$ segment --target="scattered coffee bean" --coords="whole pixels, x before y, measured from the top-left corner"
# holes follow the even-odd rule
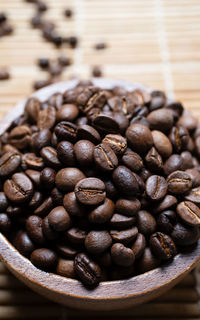
[[[5,67],[1,67],[0,70],[0,81],[3,80],[8,80],[10,78],[10,74],[8,69]]]
[[[94,261],[90,260],[90,259],[86,254],[80,253],[75,257],[74,264],[75,271],[77,275],[86,286],[93,286],[98,285],[101,279],[101,275],[102,273],[100,267]]]
[[[107,48],[107,44],[103,42],[100,42],[96,44],[95,47],[96,50],[101,50]]]
[[[92,76],[95,77],[102,77],[102,71],[100,67],[98,66],[94,66],[92,70]]]

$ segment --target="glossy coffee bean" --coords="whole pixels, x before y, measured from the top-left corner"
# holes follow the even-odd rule
[[[133,195],[139,192],[139,186],[138,182],[135,177],[135,176],[131,170],[124,166],[118,166],[114,171],[112,176],[114,183],[116,186],[123,194],[128,195]]]
[[[66,169],[62,169],[57,173],[55,182],[58,189],[64,192],[69,192],[74,190],[74,188],[79,181],[85,178],[85,176],[83,173],[83,172],[76,168],[64,168]]]
[[[111,255],[112,259],[116,265],[123,266],[127,267],[133,264],[135,259],[133,251],[129,248],[126,248],[123,244],[119,243],[114,243],[111,249]]]
[[[200,211],[199,207],[192,202],[188,201],[184,201],[180,203],[179,203],[176,209],[177,213],[184,223],[185,223],[192,226],[200,226]]]
[[[157,267],[158,267],[160,263],[160,259],[154,255],[149,247],[146,247],[142,256],[138,261],[137,264],[137,269],[138,273],[144,273],[156,268]]]
[[[96,116],[93,122],[94,127],[98,130],[103,131],[101,132],[112,133],[117,133],[120,131],[120,127],[118,123],[114,117],[115,116],[104,114],[105,113],[100,113],[100,114]]]
[[[171,155],[169,158],[168,158],[164,164],[164,167],[163,167],[165,175],[167,176],[173,172],[178,170],[182,170],[183,164],[183,160],[180,155],[176,154]]]
[[[65,208],[69,214],[69,215],[74,216],[83,216],[86,212],[86,211],[85,207],[78,202],[76,198],[76,196],[74,192],[70,192],[65,195],[63,200],[63,204]]]
[[[62,276],[69,278],[76,278],[74,267],[74,262],[73,260],[59,259],[58,262],[56,269],[57,273]]]
[[[116,155],[121,155],[126,151],[127,147],[127,142],[125,138],[120,135],[114,134],[109,134],[107,135],[106,135],[102,142],[105,144],[109,145],[113,151],[114,151]]]
[[[49,146],[47,147],[42,148],[40,152],[41,156],[43,159],[46,165],[53,168],[53,169],[57,169],[61,167],[61,163],[59,159],[58,160],[58,155],[56,150],[52,147]]]
[[[33,215],[29,217],[28,218],[26,221],[26,229],[29,236],[36,244],[40,245],[44,245],[46,241],[45,237],[43,233],[42,224],[42,218],[38,217],[40,216]]]
[[[65,230],[69,229],[71,222],[71,220],[67,212],[64,207],[60,206],[59,206],[55,208],[48,214],[48,221],[50,225],[53,229],[54,230],[58,232],[67,231]]]
[[[36,170],[29,169],[25,171],[25,173],[30,179],[34,185],[38,188],[40,188],[40,172]]]
[[[24,170],[29,169],[37,170],[39,171],[43,169],[44,167],[44,162],[42,158],[43,157],[38,157],[33,153],[27,153],[22,156],[22,163],[21,165]]]
[[[28,236],[27,232],[20,232],[17,236],[14,241],[14,244],[16,248],[20,253],[26,257],[29,257],[34,250],[35,248],[35,246],[33,242],[29,236]]]
[[[34,214],[39,216],[43,217],[48,214],[51,210],[53,206],[53,202],[51,197],[47,197],[49,198],[44,199],[40,206],[38,207],[34,210]]]
[[[118,163],[118,159],[115,153],[108,144],[102,143],[94,147],[94,160],[96,164],[101,170],[106,171],[111,171],[115,169],[117,167]]]
[[[116,211],[121,214],[128,216],[135,216],[138,211],[140,210],[141,206],[140,201],[136,198],[129,199],[119,198],[116,202]]]
[[[93,163],[93,155],[95,147],[95,145],[91,142],[88,140],[79,140],[74,146],[74,152],[76,159],[78,163],[81,167],[90,167]]]
[[[180,223],[176,223],[178,224],[175,224],[173,231],[171,234],[172,239],[174,240],[175,244],[182,247],[183,246],[189,246],[194,244],[198,241],[199,237],[199,228],[197,227],[187,226]]]
[[[4,192],[0,192],[0,213],[5,212],[9,204],[6,196]]]
[[[44,129],[40,131],[33,134],[32,137],[32,142],[31,142],[33,149],[39,152],[42,148],[49,146],[51,141],[51,131],[48,129]]]
[[[182,171],[175,171],[169,175],[167,179],[168,187],[168,191],[173,194],[177,194],[177,195],[185,193],[189,191],[192,187],[192,181],[189,175],[186,173]]]
[[[104,202],[100,205],[95,208],[89,213],[88,218],[91,223],[100,224],[105,223],[111,219],[114,212],[115,206],[113,202],[113,201],[108,198],[106,198]]]
[[[155,148],[153,147],[152,147],[147,154],[145,158],[146,164],[148,169],[153,173],[157,173],[161,172],[161,171],[163,167],[163,163],[162,158]]]
[[[139,232],[146,236],[148,236],[155,232],[156,228],[156,221],[154,217],[147,211],[143,210],[142,210],[138,212],[137,217],[137,227]]]
[[[179,153],[186,147],[189,139],[189,135],[188,131],[185,127],[181,126],[177,126],[179,127],[173,127],[170,132],[169,137],[170,140],[173,146],[174,152]]]
[[[58,242],[56,245],[56,250],[60,256],[61,255],[64,258],[68,259],[72,259],[76,256],[77,252],[77,250],[68,244],[62,243],[63,242]]]
[[[52,106],[48,106],[48,107],[42,110],[40,110],[38,116],[37,121],[37,125],[40,131],[41,130],[45,129],[49,129],[53,128],[54,125],[56,120],[56,111],[54,107]]]
[[[65,233],[66,237],[70,242],[71,244],[76,245],[80,245],[84,244],[85,239],[87,234],[85,233],[87,232],[76,227],[72,227],[74,228],[71,228]]]
[[[194,203],[199,206],[200,204],[200,187],[196,187],[198,188],[193,188],[185,197],[185,199]]]
[[[191,114],[184,114],[179,118],[178,125],[185,127],[188,131],[192,132],[196,127],[197,125],[197,119]]]
[[[84,253],[80,253],[75,257],[74,264],[75,271],[77,275],[86,286],[94,286],[96,285],[100,282],[102,273],[100,267]]]
[[[81,124],[83,125],[79,125],[77,129],[77,136],[78,140],[82,139],[84,140],[88,140],[95,144],[95,145],[101,142],[101,138],[97,130],[93,128],[93,127],[86,124]]]
[[[43,169],[40,174],[40,181],[42,185],[43,188],[44,186],[44,188],[49,190],[53,189],[53,188],[55,184],[56,171],[54,169],[46,167],[46,168]]]
[[[150,247],[153,253],[159,258],[163,260],[168,260],[172,258],[176,253],[176,247],[171,237],[161,232],[157,232],[153,234],[150,239]]]
[[[18,169],[21,163],[21,155],[16,152],[6,152],[0,159],[0,177],[3,178],[12,174]]]
[[[0,232],[3,232],[1,233],[6,234],[10,232],[11,228],[12,221],[11,220],[8,214],[4,213],[0,213]]]
[[[39,100],[37,98],[33,97],[28,99],[25,105],[25,108],[24,108],[26,115],[27,113],[28,118],[31,123],[36,123],[37,121],[38,115],[40,108],[40,104],[41,104]]]
[[[198,170],[194,169],[187,169],[186,172],[191,178],[192,180],[192,186],[193,188],[198,187],[200,186],[200,172]]]
[[[142,158],[136,153],[129,149],[127,149],[124,154],[123,153],[122,160],[123,164],[133,171],[136,172],[140,171],[143,167],[144,166]]]
[[[172,128],[174,119],[170,112],[166,109],[160,109],[153,111],[147,116],[147,120],[149,123],[151,129],[154,130],[158,130],[163,132],[167,132]]]
[[[49,223],[48,216],[47,216],[43,219],[42,224],[42,230],[45,237],[47,239],[51,241],[56,240],[58,238],[59,234],[59,233],[54,230],[53,229],[50,225]]]
[[[164,158],[168,158],[172,153],[172,146],[171,142],[166,135],[162,132],[157,130],[153,130],[152,133],[154,145],[160,155]]]
[[[59,141],[63,141],[65,140],[69,141],[73,143],[76,141],[77,129],[76,125],[70,122],[66,121],[60,121],[62,122],[58,123],[54,130],[55,133]]]
[[[182,168],[184,170],[185,170],[189,169],[193,167],[193,158],[191,152],[187,151],[185,151],[181,153],[181,157],[183,161]]]
[[[88,252],[92,254],[99,254],[105,251],[110,247],[112,243],[112,239],[110,235],[107,231],[102,231],[102,230],[100,231],[90,231],[86,237],[85,240],[85,246]]]
[[[30,146],[31,142],[31,129],[26,125],[21,125],[12,129],[9,135],[9,143],[15,147],[20,150],[24,150],[25,149],[29,146]]]
[[[23,173],[15,173],[10,180],[6,180],[6,181],[4,184],[4,191],[9,200],[15,203],[22,203],[30,199],[33,193],[33,185],[30,179]]]
[[[109,223],[112,229],[116,229],[118,230],[122,229],[126,229],[130,227],[135,224],[136,220],[136,218],[135,216],[131,217],[130,215],[130,217],[120,214],[116,213],[115,212],[110,220],[110,223]]]
[[[85,205],[97,205],[103,202],[106,198],[105,185],[102,180],[101,180],[97,178],[87,178],[78,182],[75,187],[75,193],[77,200],[81,203]]]
[[[57,152],[59,160],[66,166],[68,166],[70,167],[75,165],[75,159],[74,148],[72,143],[68,141],[63,141],[59,143],[57,147]]]
[[[41,248],[33,251],[30,258],[32,263],[38,268],[39,268],[43,270],[53,270],[56,264],[57,260],[57,256],[55,252],[53,250],[45,248]]]
[[[37,191],[35,191],[29,203],[28,202],[28,207],[30,210],[34,210],[40,206],[42,202],[43,198],[43,196],[41,192]]]
[[[158,201],[165,197],[165,196],[167,192],[167,183],[164,177],[156,175],[153,175],[147,179],[146,184],[146,193],[149,198],[154,201]]]
[[[146,152],[152,147],[153,143],[153,138],[151,132],[146,126],[139,124],[134,124],[130,126],[129,126],[126,132],[126,136],[131,148],[135,151],[139,153],[144,153]]]
[[[163,232],[167,234],[170,234],[172,232],[177,219],[176,220],[176,215],[175,211],[170,210],[166,210],[159,214],[157,221],[157,226],[158,230]]]
[[[146,245],[146,241],[144,235],[140,233],[138,233],[136,239],[134,241],[133,246],[132,244],[131,248],[135,256],[135,259],[139,259],[142,255],[144,252]]]
[[[60,107],[56,113],[56,120],[59,122],[64,121],[68,121],[73,122],[77,117],[79,113],[79,111],[76,105],[72,104],[65,104]]]
[[[137,227],[133,226],[132,227],[124,230],[118,231],[120,230],[112,230],[111,229],[110,234],[114,242],[119,242],[125,244],[125,245],[129,243],[135,239],[138,233],[138,231]]]

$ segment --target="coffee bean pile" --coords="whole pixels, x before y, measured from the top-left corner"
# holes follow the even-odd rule
[[[90,81],[82,81],[73,89],[60,93],[53,94],[43,103],[33,96],[26,101],[24,114],[14,120],[7,131],[1,136],[0,179],[0,229],[23,255],[29,258],[36,267],[67,277],[80,279],[86,286],[96,286],[100,281],[122,279],[154,269],[163,263],[172,260],[175,255],[186,247],[191,250],[199,238],[200,214],[200,126],[194,118],[184,110],[181,103],[169,101],[162,91],[149,92],[139,89],[128,92],[123,87],[115,87],[111,90],[103,90],[92,85]]]
[[[0,37],[6,36],[11,34],[12,32],[13,34],[13,28],[9,22],[8,23],[8,19],[6,13],[2,12],[0,12]]]

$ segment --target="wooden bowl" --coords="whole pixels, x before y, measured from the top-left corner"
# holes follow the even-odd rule
[[[2,260],[13,274],[36,292],[58,303],[75,308],[97,310],[111,310],[127,308],[150,300],[162,294],[177,283],[189,272],[195,267],[200,260],[200,240],[192,252],[178,254],[171,263],[165,265],[143,274],[126,280],[102,282],[97,288],[90,290],[86,288],[77,280],[62,277],[55,274],[45,272],[38,269],[26,258],[21,255],[1,233],[0,236],[0,256]],[[63,92],[68,89],[72,88],[77,84],[77,80],[73,80],[65,83],[56,84],[37,91],[34,95],[41,100],[45,100],[52,94],[58,92]],[[1,122],[0,131],[0,135],[5,131],[13,119],[23,113],[24,106],[26,99],[15,107]],[[108,89],[117,85],[124,86],[128,91],[141,86],[123,82],[104,79],[93,79],[95,85]]]

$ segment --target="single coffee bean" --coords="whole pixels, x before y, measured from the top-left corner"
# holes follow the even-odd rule
[[[93,122],[93,124],[97,130],[99,130],[108,133],[118,133],[119,131],[119,125],[118,123],[112,115],[108,115],[103,113],[100,113],[100,114],[96,116]]]
[[[180,153],[180,151],[181,151],[186,147],[189,140],[189,135],[188,131],[185,127],[181,126],[177,127],[172,127],[171,132],[170,130],[169,138],[173,146],[173,148],[176,153]]]
[[[69,278],[76,278],[74,267],[74,262],[73,260],[59,259],[58,262],[56,269],[57,273],[62,276]]]
[[[185,151],[181,153],[181,157],[183,161],[182,168],[182,170],[184,170],[188,169],[193,168],[193,158],[191,152],[187,151]]]
[[[191,114],[185,114],[187,113],[184,114],[180,117],[178,122],[177,124],[184,127],[190,132],[194,131],[197,125],[197,119]]]
[[[92,254],[98,254],[103,252],[110,248],[112,243],[112,239],[110,235],[107,231],[102,231],[102,230],[100,231],[90,231],[86,237],[85,240],[85,246],[88,252]]]
[[[142,255],[145,249],[146,245],[146,241],[144,235],[140,233],[138,233],[136,239],[134,241],[133,246],[132,244],[131,248],[134,254],[135,258],[135,259],[139,259]]]
[[[86,238],[86,231],[80,229],[75,227],[72,227],[74,228],[70,228],[65,234],[67,239],[68,240],[74,245],[80,245],[84,244],[84,242]]]
[[[133,124],[141,124],[147,127],[148,128],[149,128],[149,124],[145,117],[141,115],[136,115],[138,116],[134,116],[130,122],[131,126]]]
[[[43,148],[49,146],[51,141],[51,131],[48,129],[44,129],[40,131],[33,134],[32,137],[32,145],[33,149],[37,151],[38,152]]]
[[[165,196],[167,192],[167,183],[164,177],[156,175],[153,175],[147,179],[146,184],[146,193],[149,198],[154,201],[156,201],[160,200],[165,197]]]
[[[49,190],[53,189],[54,185],[55,185],[55,181],[56,171],[54,169],[46,167],[47,168],[44,168],[41,172],[40,177],[40,181],[42,185],[42,187],[44,187]]]
[[[59,169],[61,167],[61,163],[59,159],[58,160],[58,155],[56,150],[52,147],[48,146],[41,149],[40,153],[46,165],[53,168],[54,169]]]
[[[12,174],[17,171],[21,163],[21,155],[16,152],[6,152],[0,159],[0,177],[3,178]]]
[[[43,157],[38,157],[33,153],[27,153],[22,156],[22,163],[21,165],[24,170],[28,169],[39,170],[39,171],[43,169],[44,167],[44,162],[42,158]]]
[[[96,144],[100,143],[101,139],[101,138],[97,130],[93,128],[93,127],[86,124],[82,124],[81,126],[80,123],[77,129],[77,136],[78,140],[82,139],[91,141],[93,143],[96,145]]]
[[[173,117],[176,122],[178,119],[182,114],[184,109],[182,104],[181,103],[177,101],[173,101],[171,102],[167,101],[165,107],[166,108],[169,110]]]
[[[78,117],[79,111],[76,105],[72,104],[65,104],[60,107],[56,113],[56,119],[58,122],[63,121],[68,121],[72,122]]]
[[[176,218],[176,213],[174,211],[170,210],[165,210],[167,211],[164,211],[158,216],[157,223],[158,230],[163,232],[167,234],[170,234],[172,232],[177,219]]]
[[[187,226],[180,223],[176,223],[178,224],[175,224],[173,231],[171,234],[172,239],[174,240],[175,244],[182,247],[183,246],[189,246],[194,244],[198,241],[199,237],[199,229],[198,227],[194,227],[187,225]]]
[[[63,141],[59,143],[57,147],[57,152],[59,160],[66,166],[74,166],[75,164],[75,159],[74,148],[72,143],[67,141]]]
[[[150,130],[145,126],[141,124],[131,124],[133,125],[129,126],[126,132],[126,136],[131,148],[135,151],[139,153],[144,153],[146,152],[152,147],[153,143],[153,138]]]
[[[56,187],[60,190],[64,192],[68,192],[73,191],[76,184],[81,180],[85,178],[85,176],[83,173],[83,172],[76,168],[64,168],[66,169],[62,169],[57,173],[55,183],[56,181]]]
[[[124,166],[118,166],[114,171],[112,176],[114,183],[119,190],[123,193],[127,195],[131,195],[132,196],[139,192],[139,187],[138,182],[135,176],[131,170]]]
[[[182,170],[183,164],[183,160],[180,155],[176,154],[174,154],[172,155],[168,158],[164,164],[163,170],[164,168],[164,174],[167,176],[175,171],[180,170]]]
[[[182,171],[176,171],[172,173],[167,177],[168,189],[168,191],[173,194],[177,194],[177,195],[185,193],[189,191],[192,187],[192,181],[189,175],[186,173]]]
[[[40,206],[42,202],[43,198],[43,196],[41,192],[37,191],[35,191],[29,203],[28,202],[28,207],[30,210],[34,210]]]
[[[37,188],[41,187],[40,186],[40,172],[35,170],[29,169],[24,171],[26,172],[25,173],[30,179]]]
[[[198,206],[193,203],[189,201],[184,201],[180,203],[179,203],[176,210],[177,212],[177,213],[182,220],[184,222],[192,226],[200,226],[200,210]]]
[[[34,250],[35,250],[35,246],[34,244],[26,232],[20,232],[17,236],[14,241],[14,244],[16,248],[20,253],[26,257],[29,257]]]
[[[123,114],[118,112],[114,113],[113,112],[113,116],[119,127],[119,131],[118,131],[119,133],[124,135],[125,132],[129,125],[129,121],[127,117]]]
[[[143,210],[142,210],[138,212],[137,217],[137,227],[140,233],[141,233],[146,236],[148,236],[155,232],[156,230],[156,221],[154,217],[147,211]]]
[[[200,172],[198,170],[194,169],[187,169],[186,172],[191,178],[192,180],[192,186],[193,188],[198,187],[200,186]]]
[[[147,121],[149,122],[150,126],[150,128],[154,130],[158,130],[163,132],[167,132],[172,128],[174,119],[170,112],[166,109],[162,108],[164,109],[159,109],[151,112],[147,117]]]
[[[11,130],[10,134],[9,135],[9,143],[15,147],[20,150],[26,149],[30,145],[31,141],[31,129],[26,125],[20,125]]]
[[[166,101],[166,97],[164,93],[165,92],[159,91],[153,91],[151,94],[152,98],[151,102],[150,107],[149,106],[150,111],[156,110],[161,108],[164,107]]]
[[[100,205],[98,206],[90,212],[88,218],[91,223],[100,224],[105,223],[110,220],[114,212],[115,206],[113,202],[113,201],[108,198],[106,198],[104,202]]]
[[[78,202],[76,198],[76,196],[74,192],[71,192],[66,194],[63,200],[63,204],[68,213],[72,216],[79,216],[79,217],[83,216],[86,212],[86,211],[85,207]]]
[[[171,237],[161,232],[157,232],[153,234],[150,239],[150,247],[153,253],[159,258],[163,260],[168,260],[172,258],[176,255],[176,247]]]
[[[63,258],[72,259],[76,256],[77,252],[77,250],[68,244],[62,243],[63,242],[58,242],[56,245],[56,250],[60,256],[61,255]]]
[[[108,197],[108,198],[112,199],[112,200],[117,198],[118,196],[118,191],[112,181],[113,180],[108,179],[107,181],[107,179],[103,179],[103,181],[105,184],[106,190],[106,194]]]
[[[136,153],[129,149],[127,149],[124,154],[123,153],[122,160],[123,164],[133,171],[136,172],[140,171],[144,166],[142,158]]]
[[[135,239],[138,233],[138,231],[137,227],[133,226],[131,228],[119,231],[120,230],[111,230],[110,232],[111,238],[112,236],[113,241],[122,243],[126,245]]]
[[[48,214],[51,210],[53,206],[52,198],[50,197],[49,197],[45,199],[39,207],[34,210],[34,214],[39,216],[43,217]]]
[[[168,158],[172,153],[172,146],[171,142],[166,135],[162,132],[157,130],[153,130],[152,133],[154,145],[157,150],[162,157],[164,158]]]
[[[23,173],[15,173],[12,177],[11,179],[7,180],[6,181],[4,184],[4,191],[9,200],[16,203],[22,203],[30,199],[33,193],[33,185],[30,179]]]
[[[121,214],[128,216],[135,216],[138,211],[140,210],[141,206],[141,205],[140,201],[136,198],[129,199],[119,198],[116,202],[116,211]]]
[[[57,109],[56,110],[60,109],[63,104],[63,97],[62,93],[56,93],[52,95],[51,95],[47,102],[47,106],[48,104],[53,106]],[[57,67],[57,64],[54,65]],[[52,68],[52,63],[51,66]],[[52,69],[51,70],[52,72]]]
[[[133,252],[130,248],[126,248],[123,244],[119,243],[114,243],[111,249],[111,255],[113,260],[115,264],[120,266],[124,266],[126,267],[131,265],[134,263],[135,257]]]
[[[87,178],[78,182],[75,187],[75,194],[78,201],[83,204],[88,205],[97,205],[103,202],[106,198],[105,185],[102,180],[101,180],[97,178]]]
[[[64,196],[62,192],[56,188],[53,188],[52,192],[51,190],[51,197],[54,205],[59,206],[63,204],[63,200]]]
[[[93,163],[93,155],[95,147],[95,145],[91,142],[88,140],[79,140],[74,146],[74,152],[76,159],[78,163],[81,167],[90,167]]]
[[[100,267],[84,253],[80,253],[75,257],[74,264],[74,268],[77,275],[86,286],[93,286],[98,285],[101,279],[102,273]]]
[[[38,217],[40,216],[33,215],[31,217],[30,215],[26,221],[26,229],[29,236],[36,244],[40,245],[44,245],[46,241],[45,237],[43,233],[42,224],[42,218]]]
[[[40,102],[37,98],[33,97],[32,97],[27,100],[24,110],[27,115],[30,122],[35,124],[37,121],[38,116],[40,108],[41,103]]]
[[[5,212],[8,207],[9,203],[8,204],[8,200],[4,192],[0,192],[0,213],[1,213]]]
[[[53,229],[54,230],[58,232],[67,231],[65,230],[69,229],[71,222],[71,220],[67,212],[64,207],[60,206],[59,206],[55,208],[48,214],[48,221],[50,225]]]
[[[198,206],[200,205],[200,187],[196,187],[198,188],[193,188],[185,197],[185,199],[194,203]]]
[[[38,268],[44,270],[53,270],[57,262],[57,256],[55,252],[53,250],[45,248],[41,248],[33,251],[30,258],[32,263]]]
[[[126,151],[127,147],[127,142],[125,138],[120,135],[114,134],[109,134],[107,135],[106,135],[102,142],[105,144],[109,145],[113,151],[114,151],[116,155],[121,155]]]
[[[59,234],[59,233],[54,230],[53,229],[50,225],[49,223],[48,216],[47,216],[43,219],[42,224],[42,230],[44,235],[46,239],[51,240],[49,241],[56,240],[58,238]]]
[[[37,123],[37,127],[38,125],[39,130],[48,129],[52,129],[55,123],[56,119],[56,111],[54,107],[53,106],[49,106],[43,110],[40,110],[38,116]]]
[[[146,164],[148,168],[151,172],[158,173],[162,170],[163,166],[163,163],[162,158],[155,148],[153,147],[152,147],[147,154],[145,158]]]
[[[117,157],[115,153],[111,148],[110,146],[104,143],[102,143],[94,147],[94,160],[98,167],[104,171],[111,171],[115,169],[115,166],[116,168],[118,164],[118,160]]]
[[[149,247],[146,247],[142,256],[138,261],[137,264],[137,270],[139,274],[147,272],[158,267],[160,263],[160,259],[154,255]]]
[[[55,133],[59,141],[65,140],[69,141],[73,143],[76,141],[77,132],[77,128],[76,125],[70,122],[64,121],[62,121],[58,123],[54,130]]]
[[[110,225],[112,229],[118,229],[116,230],[122,229],[126,229],[132,226],[136,221],[136,217],[134,216],[130,217],[120,214],[116,213],[115,212],[110,220]]]
[[[2,232],[4,234],[10,233],[9,232],[11,229],[11,223],[12,223],[10,218],[8,214],[4,213],[0,213],[0,232]]]

